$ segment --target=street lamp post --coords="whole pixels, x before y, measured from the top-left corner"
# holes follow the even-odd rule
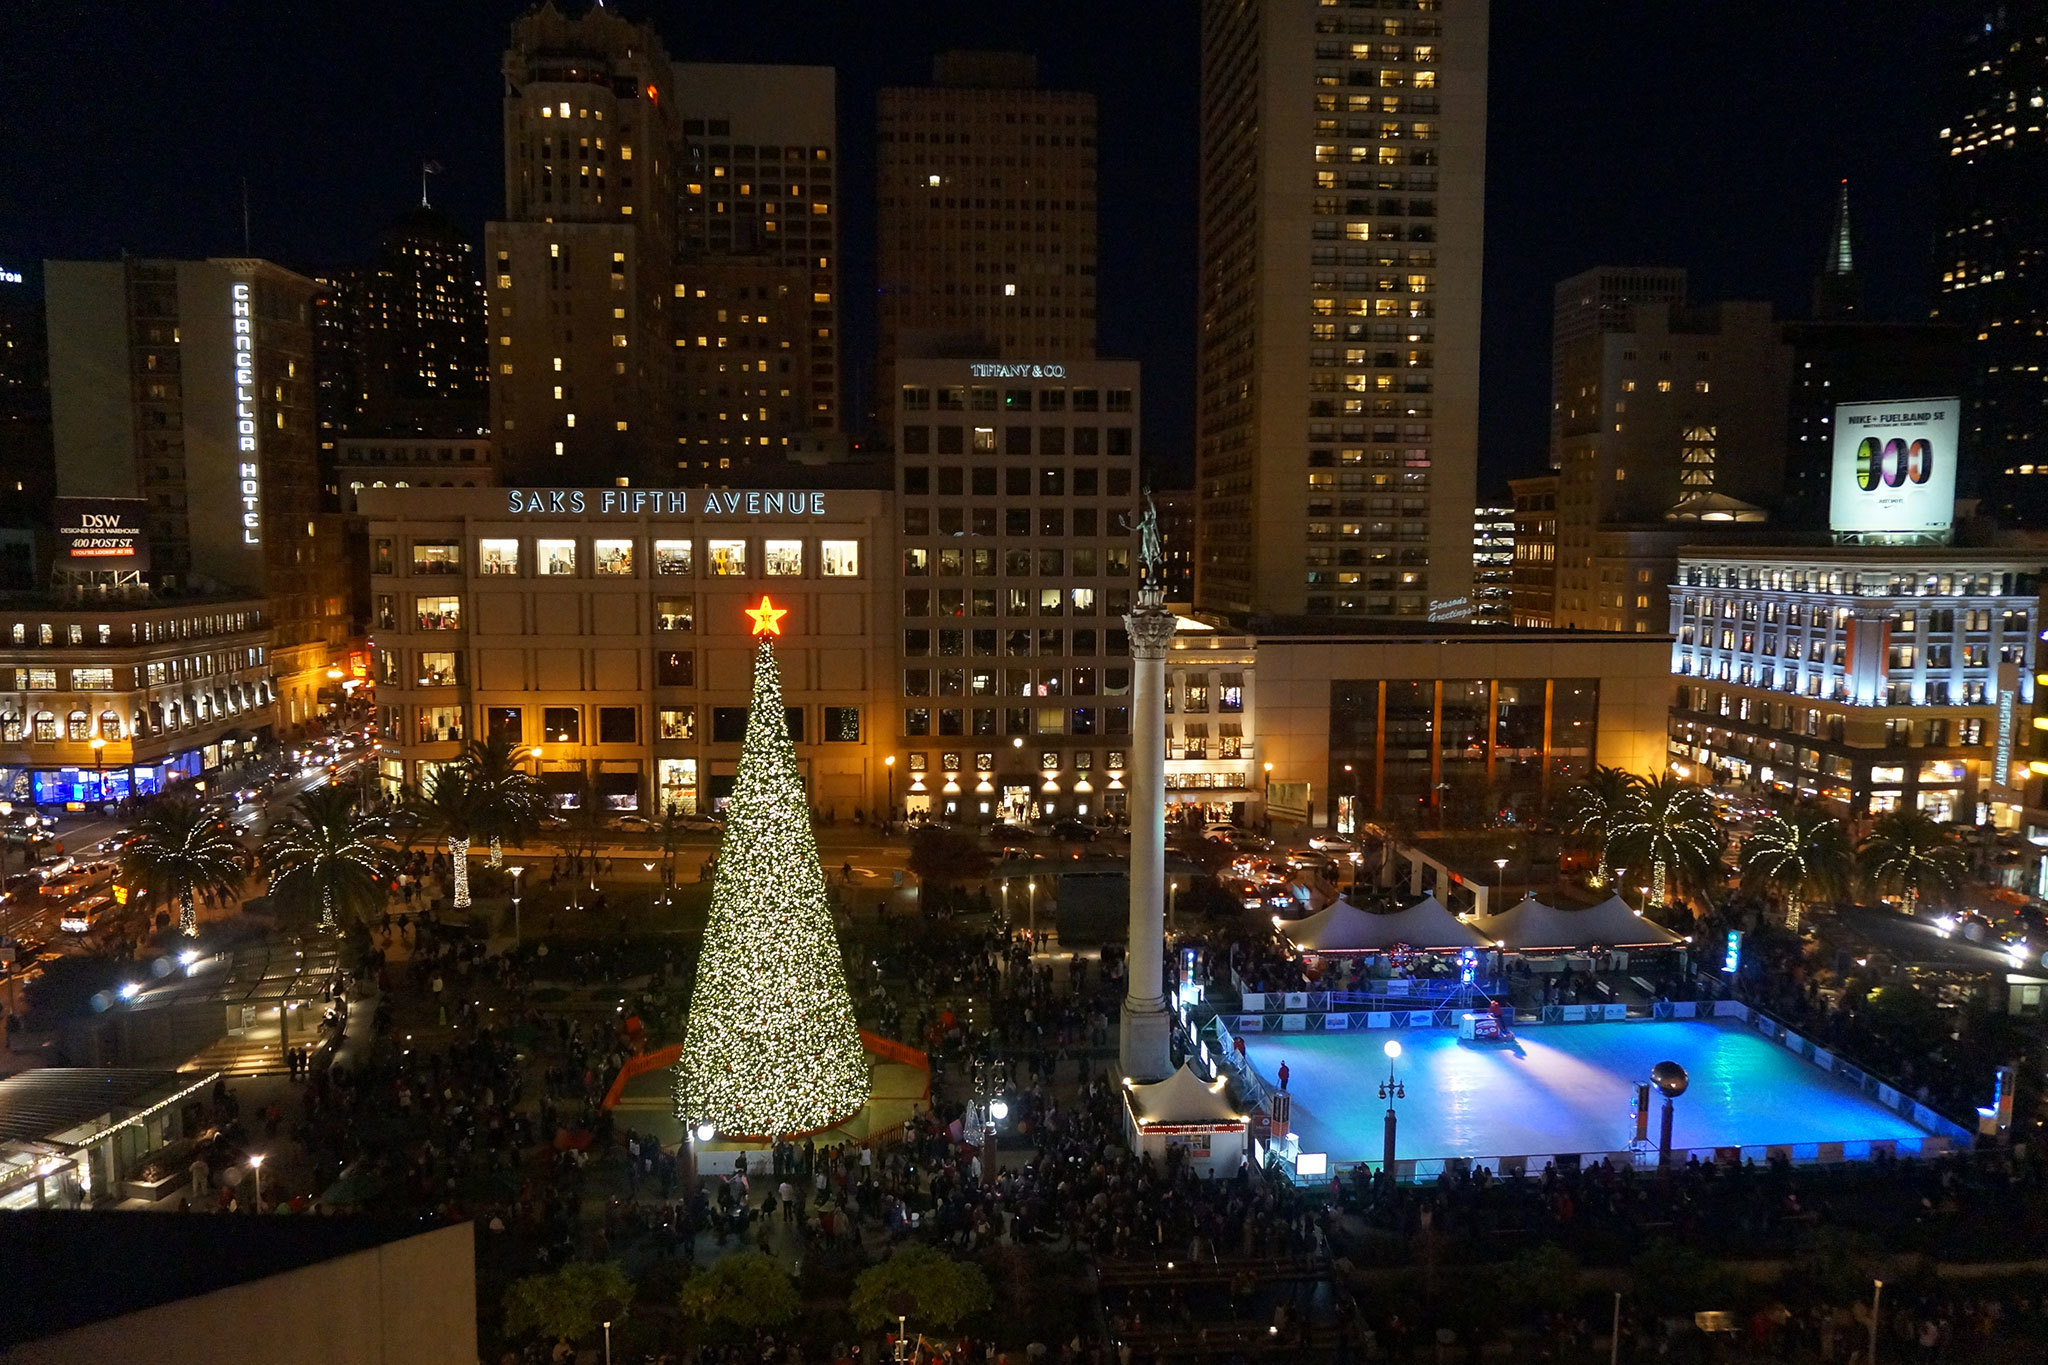
[[[1496,901],[1500,900],[1503,894],[1504,876],[1504,870],[1509,861],[1505,856],[1493,860],[1497,870],[1496,889]],[[1494,913],[1499,913],[1499,908],[1497,904],[1494,909]]]
[[[10,822],[13,811],[12,801],[0,800],[0,893],[4,893],[5,883],[5,850],[8,835],[3,825]]]
[[[254,1153],[249,1156],[248,1161],[254,1176],[255,1188],[255,1200],[253,1208],[253,1212],[260,1214],[262,1210],[261,1191],[261,1170],[265,1158],[263,1153]]]
[[[1667,1167],[1671,1164],[1674,1109],[1674,1101],[1685,1092],[1689,1084],[1689,1078],[1684,1068],[1678,1063],[1666,1060],[1653,1066],[1650,1075],[1651,1082],[1664,1098],[1659,1147],[1659,1167]]]
[[[889,823],[893,820],[895,808],[895,794],[894,773],[896,756],[892,754],[885,757],[884,761],[888,779],[888,802],[882,823],[883,833],[887,833]]]
[[[1402,1045],[1398,1040],[1390,1039],[1383,1046],[1383,1051],[1389,1062],[1389,1076],[1379,1087],[1379,1096],[1388,1103],[1384,1119],[1383,1167],[1390,1179],[1396,1151],[1397,1116],[1394,1103],[1395,1099],[1405,1099],[1405,1086],[1396,1079],[1395,1062],[1402,1053]]]
[[[1028,912],[1027,935],[1030,941],[1032,950],[1035,954],[1038,946],[1035,931],[1035,904],[1036,878],[1027,878],[1028,892]]]
[[[521,864],[506,868],[514,880],[514,888],[512,899],[515,916],[515,947],[519,946],[521,941],[520,905],[522,884],[520,880],[525,869]]]

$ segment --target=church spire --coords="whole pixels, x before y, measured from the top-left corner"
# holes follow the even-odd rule
[[[1825,273],[1841,275],[1855,274],[1852,254],[1848,181],[1844,179],[1839,184],[1838,193]]]

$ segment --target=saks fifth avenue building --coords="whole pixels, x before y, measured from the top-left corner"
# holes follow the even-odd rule
[[[815,807],[844,820],[887,801],[886,753],[893,728],[873,711],[894,670],[889,634],[877,620],[878,603],[893,587],[892,497],[872,490],[478,489],[367,489],[358,495],[370,543],[373,662],[382,735],[378,774],[387,786],[420,781],[474,739],[497,733],[516,742],[557,805],[574,804],[590,791],[612,814],[711,811],[733,786],[746,724],[755,649],[746,610],[766,595],[788,612],[776,643],[791,731]]]

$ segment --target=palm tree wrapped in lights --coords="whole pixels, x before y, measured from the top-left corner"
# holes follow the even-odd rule
[[[503,735],[492,735],[482,742],[472,742],[460,760],[468,776],[475,804],[474,824],[478,832],[489,836],[489,866],[496,868],[503,865],[503,840],[519,838],[534,827],[545,804],[533,775],[518,766],[518,749]]]
[[[1966,860],[1950,829],[1919,810],[1898,809],[1880,815],[1856,850],[1864,880],[1877,893],[1901,895],[1909,914],[1915,912],[1921,897],[1941,898],[1953,895],[1963,883]]]
[[[1842,900],[1848,894],[1855,857],[1843,822],[1825,807],[1810,801],[1800,801],[1785,811],[1765,817],[1742,843],[1737,858],[1742,887],[1748,893],[1775,895],[1784,906],[1787,928],[1797,929],[1804,904]]]
[[[383,843],[389,828],[382,818],[357,812],[355,792],[329,784],[300,796],[289,820],[273,828],[261,852],[261,864],[270,876],[270,899],[282,909],[315,912],[322,927],[332,929],[344,914],[356,919],[367,918],[382,909],[396,873]]]
[[[1704,893],[1711,889],[1713,871],[1720,866],[1722,835],[1708,792],[1667,772],[1652,780],[1634,779],[1632,793],[1609,829],[1607,846],[1619,861],[1651,871],[1651,897],[1664,904],[1669,888]]]
[[[452,866],[453,906],[459,909],[471,906],[468,860],[471,841],[479,822],[480,806],[476,786],[466,765],[452,761],[432,770],[423,787],[408,794],[407,805],[423,822],[440,829],[446,839]]]
[[[1638,781],[1633,775],[1619,768],[1596,765],[1583,781],[1565,794],[1563,820],[1566,830],[1593,848],[1598,860],[1593,882],[1595,886],[1607,885],[1611,868],[1610,855],[1613,829],[1633,799]]]
[[[122,875],[127,882],[161,898],[175,899],[179,907],[179,928],[186,935],[196,935],[196,900],[204,894],[230,894],[240,886],[244,869],[244,850],[229,833],[224,822],[202,808],[197,801],[166,796],[152,803],[135,825],[140,838],[122,857]]]

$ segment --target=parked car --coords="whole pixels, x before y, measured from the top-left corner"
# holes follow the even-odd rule
[[[626,814],[614,818],[611,822],[612,827],[621,832],[640,833],[651,831],[655,827],[654,822],[644,816],[635,814]]]
[[[1099,838],[1099,830],[1093,825],[1081,820],[1069,818],[1057,821],[1051,827],[1051,833],[1053,837],[1064,840],[1091,842]]]
[[[991,826],[987,833],[989,838],[1000,846],[1009,847],[1021,847],[1027,845],[1035,836],[1031,831],[1015,825],[1006,823],[998,823]]]

